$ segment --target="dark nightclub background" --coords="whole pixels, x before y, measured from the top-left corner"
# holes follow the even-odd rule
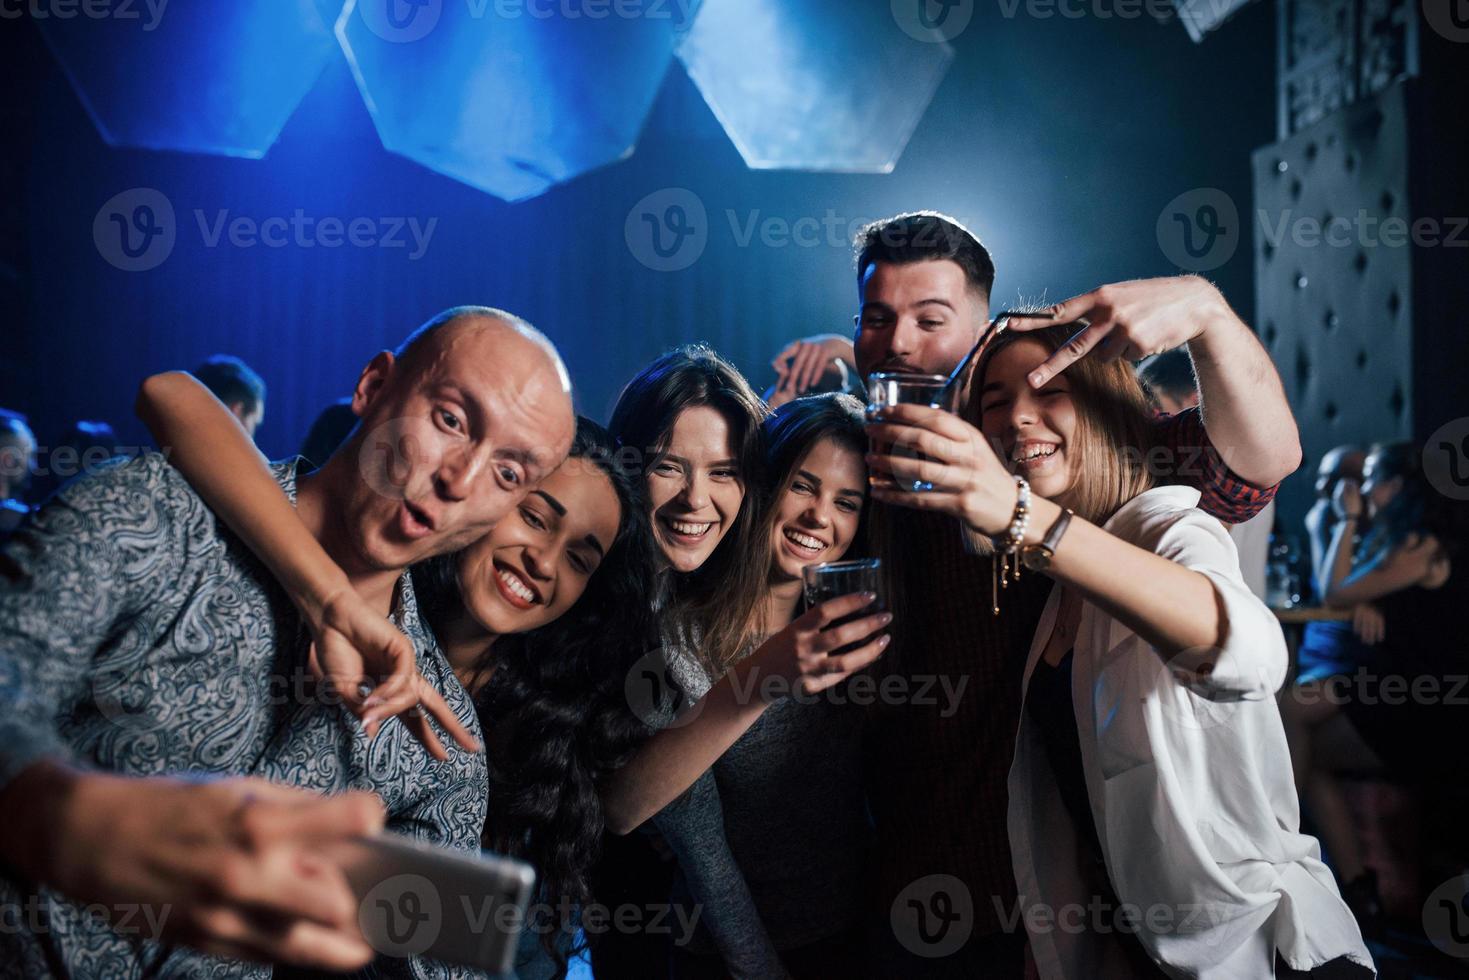
[[[519,313],[551,334],[567,356],[583,412],[604,418],[622,383],[659,351],[682,341],[706,340],[737,361],[759,387],[774,380],[768,361],[787,339],[818,331],[849,332],[856,301],[849,233],[861,222],[905,209],[934,208],[955,214],[975,229],[997,258],[996,304],[1023,298],[1058,300],[1109,281],[1178,271],[1160,247],[1154,226],[1167,201],[1192,188],[1219,187],[1245,209],[1250,198],[1250,150],[1274,138],[1274,15],[1269,5],[1252,6],[1198,46],[1176,20],[1032,17],[980,3],[969,26],[953,41],[954,59],[891,174],[857,175],[759,171],[748,168],[679,62],[672,59],[631,157],[512,205],[384,150],[344,57],[332,57],[262,160],[110,148],[30,20],[2,19],[6,196],[3,236],[7,264],[1,404],[28,412],[42,444],[78,416],[108,419],[128,445],[147,439],[131,408],[138,382],[152,371],[190,367],[214,352],[237,354],[263,374],[270,393],[258,444],[273,458],[294,452],[318,409],[348,392],[362,364],[433,313],[452,304],[490,304]],[[406,226],[400,247],[235,247],[224,234],[213,248],[206,243],[222,212],[259,221],[299,211],[313,218],[415,218],[429,235],[420,255]],[[177,241],[167,260],[149,271],[125,272],[104,261],[93,241],[93,219],[112,196],[139,186],[161,190],[177,214]],[[653,271],[634,257],[623,235],[628,211],[649,194],[674,186],[693,190],[706,208],[709,238],[700,258],[682,271]],[[1254,306],[1250,249],[1243,246],[1211,274],[1248,322]],[[883,73],[854,62],[846,85],[883,86]],[[425,112],[450,112],[446,94],[414,92]],[[804,246],[779,232],[806,218]]]
[[[318,411],[347,394],[369,358],[445,307],[482,303],[522,315],[556,340],[571,370],[580,411],[604,421],[622,385],[664,349],[703,340],[734,360],[760,390],[774,381],[771,358],[792,339],[824,331],[850,335],[857,297],[850,241],[861,224],[902,211],[931,208],[957,216],[989,246],[999,267],[991,307],[1063,299],[1113,281],[1198,271],[1215,282],[1272,354],[1299,425],[1305,459],[1278,494],[1270,574],[1285,589],[1276,613],[1299,611],[1303,529],[1318,460],[1336,445],[1410,439],[1436,492],[1469,501],[1469,126],[1469,0],[702,0],[499,0],[360,0],[363,10],[450,11],[431,45],[391,44],[379,22],[360,58],[333,33],[339,22],[361,32],[350,0],[0,0],[0,407],[26,413],[45,454],[79,418],[111,422],[126,452],[150,442],[132,407],[141,379],[222,353],[242,357],[269,385],[259,447],[273,459],[295,454]],[[1385,906],[1399,922],[1415,922],[1434,883],[1463,872],[1463,785],[1439,778],[1420,805],[1384,781],[1358,788],[1368,849],[1382,863]],[[542,31],[523,11],[613,6],[702,15],[720,9],[720,32],[705,39],[738,85],[717,95],[663,28],[627,17],[596,30]],[[504,140],[529,151],[494,178],[520,188],[501,197],[393,151],[385,128],[416,138],[441,160]],[[213,124],[258,153],[188,152],[187,104],[236,101],[250,109]],[[739,115],[764,111],[789,123],[776,143],[828,165],[759,168],[760,148],[740,139]],[[901,14],[920,3],[968,16],[944,43],[916,36]],[[605,163],[562,178],[544,162],[594,145]],[[278,134],[258,137],[261,102],[287,106]],[[399,60],[398,69],[362,83],[373,57]],[[292,41],[309,20],[320,65]],[[1203,18],[1207,33],[1191,37],[1174,5]],[[165,19],[166,44],[147,37],[152,16]],[[485,20],[505,5],[522,12],[501,24]],[[493,58],[475,46],[499,30]],[[1469,945],[1454,931],[1455,970]],[[130,221],[146,254],[129,254]]]
[[[720,2],[720,35],[707,39],[740,89],[702,93],[665,25],[699,28],[715,8],[686,0],[618,0],[648,18],[603,19],[611,33],[546,33],[529,11],[612,9],[610,0],[396,0],[443,14],[431,58],[374,78],[379,127],[334,31],[343,0],[234,5],[227,17],[188,1],[94,2],[90,21],[71,0],[0,0],[0,176],[6,191],[0,210],[0,405],[28,413],[43,449],[78,417],[111,421],[126,447],[147,442],[130,408],[140,379],[221,352],[240,356],[263,375],[270,392],[258,443],[272,458],[294,453],[320,408],[346,394],[363,363],[440,309],[459,304],[497,305],[530,319],[562,345],[585,413],[603,419],[623,382],[664,348],[694,339],[711,343],[766,387],[773,355],[790,339],[820,331],[850,332],[855,300],[850,234],[866,220],[924,207],[955,214],[978,233],[998,260],[994,305],[1061,298],[1116,280],[1198,270],[1216,282],[1273,355],[1300,425],[1306,465],[1280,491],[1280,517],[1295,527],[1310,503],[1313,465],[1333,445],[1430,436],[1469,414],[1461,375],[1469,360],[1469,231],[1468,130],[1460,119],[1469,90],[1462,0],[1190,0],[1211,30],[1196,43],[1168,0],[952,0],[947,65],[899,22],[910,0]],[[386,149],[382,129],[410,130],[435,158],[495,145],[481,100],[498,98],[522,150],[542,139],[554,157],[600,141],[601,164],[534,193],[545,161],[511,159],[514,204]],[[113,144],[187,146],[182,105],[255,99],[287,106],[277,139],[256,137],[260,158],[109,146],[77,91],[146,136]],[[752,168],[714,108],[782,107],[785,149],[820,157],[832,132],[858,141],[832,153],[894,161],[888,173]],[[139,271],[117,262],[104,223],[155,191],[174,212],[171,249]],[[691,206],[673,261],[657,259],[649,225]],[[154,10],[171,37],[145,70],[128,46],[146,38]],[[316,18],[317,60],[303,58],[286,23]],[[265,242],[260,229],[304,219],[306,239]],[[502,47],[489,59],[475,45],[498,13]],[[1384,220],[1428,230],[1388,241]],[[355,223],[368,233],[357,245],[341,234]],[[334,248],[316,228],[338,221]],[[626,133],[598,129],[620,112]],[[390,59],[415,45],[379,43]]]

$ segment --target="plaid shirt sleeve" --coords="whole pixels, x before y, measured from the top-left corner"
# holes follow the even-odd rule
[[[1188,408],[1174,415],[1159,415],[1155,421],[1155,443],[1164,450],[1163,459],[1172,463],[1172,468],[1160,474],[1164,481],[1192,486],[1201,492],[1199,508],[1227,524],[1242,523],[1257,515],[1275,497],[1279,484],[1262,489],[1248,483],[1231,470],[1212,445],[1198,408]]]

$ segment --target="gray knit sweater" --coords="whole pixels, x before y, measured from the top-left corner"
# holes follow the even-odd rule
[[[799,948],[854,927],[858,922],[864,854],[870,834],[861,783],[860,754],[861,708],[843,702],[844,684],[818,695],[792,697],[773,703],[758,720],[685,794],[658,814],[653,821],[680,861],[674,900],[693,901],[703,906],[699,926],[688,948],[695,953],[721,954],[732,977],[785,977],[777,951]],[[691,697],[703,696],[712,681],[691,655],[675,651],[667,655],[674,675]]]

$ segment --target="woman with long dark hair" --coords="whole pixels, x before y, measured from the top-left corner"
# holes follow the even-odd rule
[[[624,388],[609,425],[625,449],[642,453],[654,535],[663,559],[663,573],[651,584],[648,597],[660,620],[653,665],[667,681],[657,690],[683,692],[676,704],[650,696],[640,711],[653,727],[661,727],[676,710],[699,711],[720,729],[691,747],[690,726],[672,727],[655,738],[652,752],[642,754],[601,784],[609,830],[628,835],[689,786],[751,722],[734,720],[751,706],[726,681],[700,700],[698,695],[748,653],[750,624],[764,614],[770,551],[764,405],[736,369],[708,347],[693,345],[672,350],[648,366]],[[667,901],[673,877],[672,865],[646,835],[608,838],[597,897],[606,904],[643,906]],[[859,607],[849,602],[785,626],[770,639],[770,653],[794,679],[805,685],[833,684],[877,652],[866,648],[843,670],[823,653],[842,644],[821,631],[832,619]],[[666,972],[671,947],[650,935],[611,934],[593,948],[594,970],[600,976],[641,978]],[[810,662],[799,661],[796,650],[810,653]]]
[[[1220,978],[1372,976],[1371,958],[1313,839],[1299,832],[1297,801],[1275,694],[1289,666],[1279,624],[1243,581],[1233,545],[1221,523],[1197,509],[1198,490],[1159,485],[1147,466],[1150,410],[1128,362],[1084,357],[1035,388],[1028,378],[1077,331],[1066,324],[1001,334],[976,365],[962,417],[915,404],[890,407],[867,431],[875,442],[911,447],[922,456],[869,455],[880,501],[957,516],[994,556],[996,577],[1042,573],[1054,582],[1023,672],[1023,712],[1008,782],[1010,855],[1040,976],[1065,978],[1179,976]],[[912,492],[915,480],[933,485],[929,492]]]
[[[735,668],[751,682],[783,681],[763,710],[688,791],[654,818],[681,862],[678,892],[702,906],[701,927],[673,957],[673,976],[688,979],[727,976],[853,977],[861,974],[860,902],[871,835],[863,795],[861,763],[862,708],[838,688],[828,688],[832,695],[801,696],[759,651]],[[763,600],[747,626],[744,645],[750,651],[805,612],[801,574],[805,565],[864,556],[867,484],[863,406],[853,397],[834,394],[796,399],[785,404],[766,421],[771,499],[762,534],[770,554]],[[697,675],[691,662],[685,665],[692,693],[708,687],[711,679]],[[887,645],[883,636],[868,642],[874,656]]]
[[[673,956],[675,976],[826,976],[853,973],[863,856],[868,836],[859,763],[861,709],[840,694],[818,696],[875,659],[887,646],[887,636],[872,637],[891,617],[872,613],[835,629],[824,628],[869,604],[871,596],[847,596],[803,612],[802,568],[864,551],[866,483],[862,405],[850,396],[828,395],[789,401],[766,420],[768,499],[757,535],[765,550],[765,575],[756,605],[749,611],[732,658],[715,664],[698,650],[698,631],[669,640],[663,654],[690,706],[606,783],[609,827],[626,830],[651,816],[680,862],[673,900],[693,903],[701,912],[698,929]],[[830,651],[851,645],[858,649],[835,656]]]
[[[754,533],[763,463],[760,423],[767,410],[741,373],[713,350],[703,345],[687,345],[666,352],[642,370],[622,389],[608,426],[623,448],[622,458],[642,471],[652,533],[657,548],[658,570],[646,584],[641,604],[657,618],[639,652],[650,651],[646,666],[653,677],[667,677],[659,651],[667,636],[694,629],[709,639],[704,652],[714,662],[726,656],[738,623],[754,604],[757,586]],[[600,904],[613,908],[644,908],[666,901],[674,870],[670,857],[653,836],[628,834],[629,826],[605,835],[593,890]],[[665,937],[652,931],[615,931],[602,935],[592,948],[593,971],[599,978],[638,980],[665,972],[670,947]],[[637,703],[650,727],[659,721],[652,708],[662,690],[656,690]]]
[[[727,659],[758,596],[762,568],[758,524],[763,507],[764,446],[761,425],[767,409],[738,370],[709,347],[686,344],[659,357],[624,386],[607,426],[624,449],[624,458],[635,457],[643,470],[654,539],[658,546],[662,566],[651,598],[667,629],[699,629],[706,655],[716,662]]]
[[[617,445],[600,425],[580,417],[569,457],[484,537],[456,553],[429,560],[411,569],[418,610],[473,702],[486,738],[490,774],[485,846],[530,862],[537,869],[537,906],[553,913],[528,920],[517,968],[523,978],[564,974],[576,931],[575,908],[591,899],[587,874],[595,858],[604,820],[596,781],[623,763],[647,732],[623,697],[622,684],[651,626],[642,590],[655,568],[642,484],[617,464]],[[181,375],[149,387],[139,409],[160,443],[176,447],[171,460],[270,567],[304,609],[332,565],[310,535],[289,533],[297,518],[256,451],[221,404],[193,380]],[[399,641],[406,640],[376,615],[354,608],[336,625],[369,657],[382,626]],[[252,520],[238,520],[248,502]],[[289,549],[272,543],[295,540]]]
[[[1387,770],[1409,780],[1463,779],[1469,771],[1455,753],[1425,752],[1423,747],[1460,744],[1469,714],[1449,694],[1467,667],[1462,649],[1448,638],[1459,635],[1464,611],[1469,605],[1469,577],[1457,566],[1466,536],[1465,505],[1434,489],[1422,469],[1422,449],[1415,443],[1399,442],[1373,446],[1366,459],[1360,488],[1352,479],[1339,481],[1331,501],[1337,518],[1322,566],[1322,598],[1336,608],[1375,607],[1377,626],[1366,642],[1350,647],[1355,659],[1338,665],[1334,673],[1309,677],[1291,689],[1282,702],[1300,794],[1321,833],[1349,903],[1367,928],[1379,927],[1382,910],[1375,871],[1365,865],[1361,842],[1340,784],[1340,774]],[[1429,695],[1394,696],[1393,688]],[[1370,532],[1358,531],[1370,519]]]

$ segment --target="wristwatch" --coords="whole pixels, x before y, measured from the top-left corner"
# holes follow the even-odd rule
[[[1026,567],[1033,570],[1044,571],[1050,564],[1060,540],[1068,526],[1074,513],[1068,508],[1063,510],[1047,532],[1041,543],[1022,548],[1019,556]]]

